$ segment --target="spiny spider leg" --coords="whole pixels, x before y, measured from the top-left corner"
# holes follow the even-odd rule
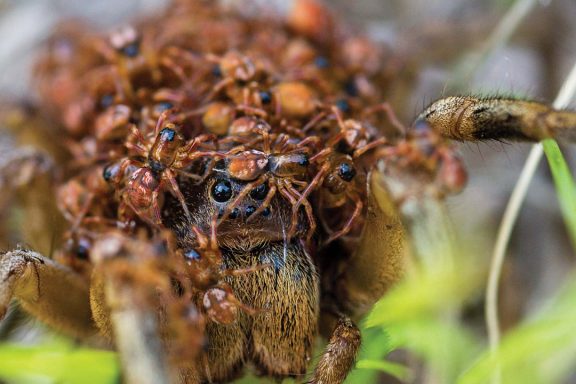
[[[162,174],[163,180],[167,180],[171,191],[174,195],[179,201],[185,213],[188,222],[192,222],[192,218],[187,205],[184,197],[179,188],[174,172],[170,169],[166,169]]]
[[[300,194],[291,184],[288,180],[284,180],[284,187],[288,191],[294,196],[298,198],[297,202],[298,206],[303,205],[304,207],[309,224],[309,229],[306,236],[306,240],[309,244],[317,226],[314,216],[313,209],[309,202],[305,197],[303,200],[303,194]],[[292,215],[291,226],[288,237],[291,238],[295,233],[297,229],[297,216],[298,212],[297,207],[295,211],[293,208]]]
[[[276,181],[277,179],[273,177],[270,177],[268,181],[269,189],[269,190],[265,198],[260,205],[256,210],[246,221],[246,223],[249,223],[252,219],[256,217],[267,208],[270,204],[272,199],[275,195],[277,190]]]
[[[343,228],[336,232],[332,233],[328,239],[326,240],[325,245],[329,244],[336,239],[347,234],[351,230],[353,223],[360,215],[362,211],[363,207],[363,202],[357,194],[350,193],[348,197],[353,200],[355,204],[355,208],[352,214]]]
[[[392,126],[398,130],[398,132],[405,136],[406,132],[406,126],[401,123],[393,109],[391,105],[387,101],[377,105],[369,108],[365,111],[364,115],[367,116],[375,113],[382,110],[385,114],[388,120],[392,125]]]
[[[382,137],[371,142],[357,149],[353,152],[352,157],[355,158],[359,157],[363,154],[381,145],[388,144],[389,144],[388,140],[387,139]]]

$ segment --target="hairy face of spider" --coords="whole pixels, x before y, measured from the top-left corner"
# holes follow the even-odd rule
[[[261,205],[268,192],[268,185],[262,184],[253,188],[246,196],[218,226],[218,240],[221,247],[228,248],[239,248],[245,250],[252,249],[267,243],[288,241],[287,236],[291,224],[292,212],[292,205],[279,195],[274,196],[269,206],[254,217],[251,217]],[[189,223],[176,199],[167,196],[166,208],[163,220],[166,226],[174,230],[180,239],[190,237],[191,226],[195,225],[207,232],[212,218],[219,218],[225,210],[244,189],[248,183],[232,179],[224,172],[213,175],[200,184],[196,184],[182,180],[180,185],[187,202],[193,222]],[[298,231],[304,232],[307,228],[307,222],[301,212],[298,216]]]

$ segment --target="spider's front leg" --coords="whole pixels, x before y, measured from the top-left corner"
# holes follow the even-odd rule
[[[344,382],[345,378],[352,369],[354,365],[361,342],[360,330],[358,328],[350,318],[344,315],[339,315],[336,325],[324,352],[314,371],[313,377],[309,384],[336,384]]]
[[[455,140],[464,141],[497,140],[538,141],[549,138],[553,138],[572,142],[576,142],[576,112],[556,110],[546,105],[535,102],[509,98],[480,98],[469,96],[457,96],[441,99],[433,103],[418,116],[418,120],[424,120],[436,131],[445,137]]]
[[[0,255],[0,319],[4,316],[12,298],[16,298],[25,310],[51,326],[68,334],[79,337],[87,337],[93,335],[97,332],[91,313],[89,295],[89,289],[87,281],[72,271],[37,253],[29,250],[16,249]]]
[[[400,279],[404,271],[405,239],[404,229],[394,203],[379,181],[381,177],[379,172],[373,171],[369,177],[369,196],[366,220],[360,241],[350,259],[345,261],[337,278],[337,282],[333,289],[339,309],[356,319],[364,315],[381,296],[395,283]]]

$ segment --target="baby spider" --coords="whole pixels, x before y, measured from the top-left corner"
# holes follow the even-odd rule
[[[417,119],[407,133],[406,138],[400,141],[394,146],[382,148],[377,151],[376,155],[387,163],[392,163],[403,169],[410,169],[413,173],[425,171],[434,175],[434,179],[430,180],[430,184],[435,186],[440,198],[450,194],[459,193],[467,183],[467,175],[461,160],[438,132],[431,128],[430,124],[422,119]]]
[[[326,148],[315,154],[309,161],[313,164],[317,164],[319,169],[300,197],[295,206],[297,208],[302,204],[306,204],[309,195],[320,186],[319,199],[318,205],[324,226],[330,235],[326,242],[331,242],[340,237],[345,235],[352,229],[354,221],[361,215],[364,206],[363,199],[363,187],[357,176],[358,168],[356,161],[360,156],[370,150],[387,143],[386,139],[382,137],[373,140],[365,125],[358,121],[350,119],[343,120],[340,109],[333,105],[332,110],[338,123],[339,132],[330,138],[326,144]],[[342,228],[333,232],[325,222],[323,213],[324,209],[339,208],[345,206],[349,200],[355,205],[352,213]],[[394,125],[399,124],[388,106],[384,104],[381,108],[387,113]]]
[[[218,157],[223,156],[215,151],[201,151],[195,150],[204,143],[213,139],[212,135],[200,135],[187,142],[179,132],[180,128],[175,122],[167,121],[173,112],[169,110],[163,112],[158,120],[152,136],[147,138],[133,124],[129,136],[125,145],[134,156],[129,156],[105,168],[103,173],[104,179],[119,187],[126,182],[120,193],[121,199],[119,210],[122,217],[126,217],[128,207],[141,219],[154,226],[161,226],[160,205],[159,201],[160,195],[166,188],[178,199],[188,217],[190,216],[185,200],[178,186],[177,175],[182,175],[202,180],[200,176],[184,171],[197,160],[207,156]],[[131,165],[137,168],[131,172],[128,181],[124,180],[127,168]]]
[[[227,176],[237,180],[248,182],[242,190],[221,214],[220,222],[224,221],[249,194],[254,200],[261,201],[260,206],[252,212],[247,213],[247,223],[259,214],[267,211],[277,191],[294,207],[301,196],[300,190],[307,187],[306,179],[308,175],[309,158],[308,153],[310,149],[307,145],[316,141],[314,137],[293,143],[289,140],[289,136],[284,134],[269,134],[267,129],[261,124],[255,126],[261,136],[261,145],[258,150],[249,145],[239,145],[228,152],[224,160],[225,170]],[[313,210],[308,201],[302,201],[309,224],[308,239],[309,241],[316,228]],[[298,222],[297,218],[298,210],[296,209],[293,214],[291,229],[292,236],[295,234]],[[254,139],[251,144],[255,145],[259,143],[259,139]]]
[[[257,314],[257,310],[242,303],[235,297],[230,286],[223,280],[228,276],[238,276],[253,272],[268,267],[268,265],[261,265],[240,269],[225,269],[222,254],[217,242],[216,220],[212,220],[210,233],[207,237],[197,226],[192,226],[192,231],[195,236],[195,245],[180,251],[186,264],[184,281],[188,281],[193,291],[198,291],[198,307],[204,309],[208,318],[213,321],[220,324],[231,324],[236,321],[239,309],[251,315]]]

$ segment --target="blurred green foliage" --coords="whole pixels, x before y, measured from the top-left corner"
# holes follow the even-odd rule
[[[75,346],[69,343],[60,341],[38,346],[26,346],[11,344],[0,344],[0,380],[10,384],[113,384],[120,383],[119,367],[116,354],[109,351],[98,350]]]

